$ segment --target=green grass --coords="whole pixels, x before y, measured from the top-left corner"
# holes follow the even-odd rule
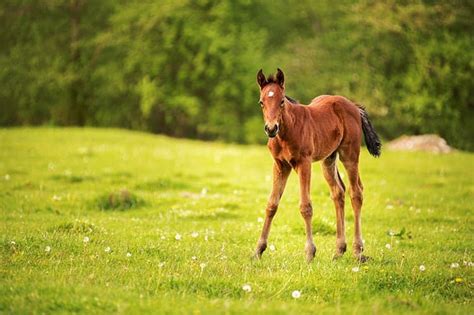
[[[459,152],[448,155],[384,152],[379,160],[370,157],[364,148],[361,158],[361,172],[365,190],[363,225],[366,253],[373,258],[356,273],[351,270],[358,265],[349,252],[335,263],[331,260],[335,245],[335,217],[332,202],[318,164],[314,164],[312,190],[315,238],[318,251],[312,265],[305,262],[303,221],[299,213],[297,177],[292,173],[268,241],[276,247],[275,251],[267,250],[259,262],[250,259],[262,225],[257,219],[264,216],[264,209],[270,189],[272,160],[265,147],[232,145],[173,139],[141,133],[109,129],[25,129],[0,130],[1,285],[0,290],[0,313],[119,313],[128,314],[157,313],[325,313],[329,314],[366,313],[383,314],[398,313],[473,313],[473,255],[474,155]],[[348,244],[352,242],[353,218],[349,198],[345,198]],[[291,292],[301,290],[301,299],[292,299]],[[248,294],[241,288],[248,283],[253,290]],[[450,268],[451,263],[458,263],[460,268]]]

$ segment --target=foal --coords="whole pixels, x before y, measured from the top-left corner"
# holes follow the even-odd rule
[[[266,216],[261,235],[254,255],[259,259],[267,246],[267,241],[272,220],[275,215],[289,175],[292,168],[298,173],[300,186],[300,212],[305,222],[306,238],[305,252],[307,261],[312,261],[316,252],[312,234],[312,216],[313,212],[310,197],[311,167],[313,161],[322,161],[322,171],[329,186],[336,211],[337,226],[335,258],[340,257],[346,250],[344,219],[344,206],[345,186],[338,171],[336,163],[338,155],[348,174],[352,207],[354,211],[355,230],[353,249],[355,257],[362,262],[368,259],[363,254],[363,243],[361,231],[361,211],[363,186],[359,175],[358,166],[362,132],[369,152],[376,157],[380,156],[381,144],[364,108],[341,96],[322,95],[317,97],[307,106],[301,105],[285,95],[284,74],[279,68],[276,75],[265,78],[261,69],[257,75],[257,82],[260,88],[260,102],[265,122],[265,131],[269,138],[268,147],[274,159],[273,170],[273,185],[266,209]]]

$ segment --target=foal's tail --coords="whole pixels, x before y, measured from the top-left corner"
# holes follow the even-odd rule
[[[362,129],[364,134],[365,142],[369,153],[375,157],[379,157],[381,153],[381,148],[382,144],[372,124],[369,119],[368,115],[363,105],[355,104],[358,106],[360,113],[362,125]]]

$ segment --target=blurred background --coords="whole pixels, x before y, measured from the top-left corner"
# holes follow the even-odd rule
[[[366,106],[379,133],[387,140],[403,134],[437,133],[446,138],[449,144],[464,150],[474,150],[474,2],[470,0],[460,1],[320,1],[184,0],[160,1],[114,0],[2,0],[0,4],[0,125],[110,126],[141,130],[174,136],[244,143],[265,143],[255,75],[261,67],[267,75],[280,67],[286,74],[287,94],[305,104],[318,94],[340,94]]]

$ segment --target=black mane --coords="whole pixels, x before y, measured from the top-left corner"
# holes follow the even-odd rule
[[[298,101],[294,99],[293,98],[286,95],[285,96],[285,97],[289,102],[294,104],[298,104]]]

